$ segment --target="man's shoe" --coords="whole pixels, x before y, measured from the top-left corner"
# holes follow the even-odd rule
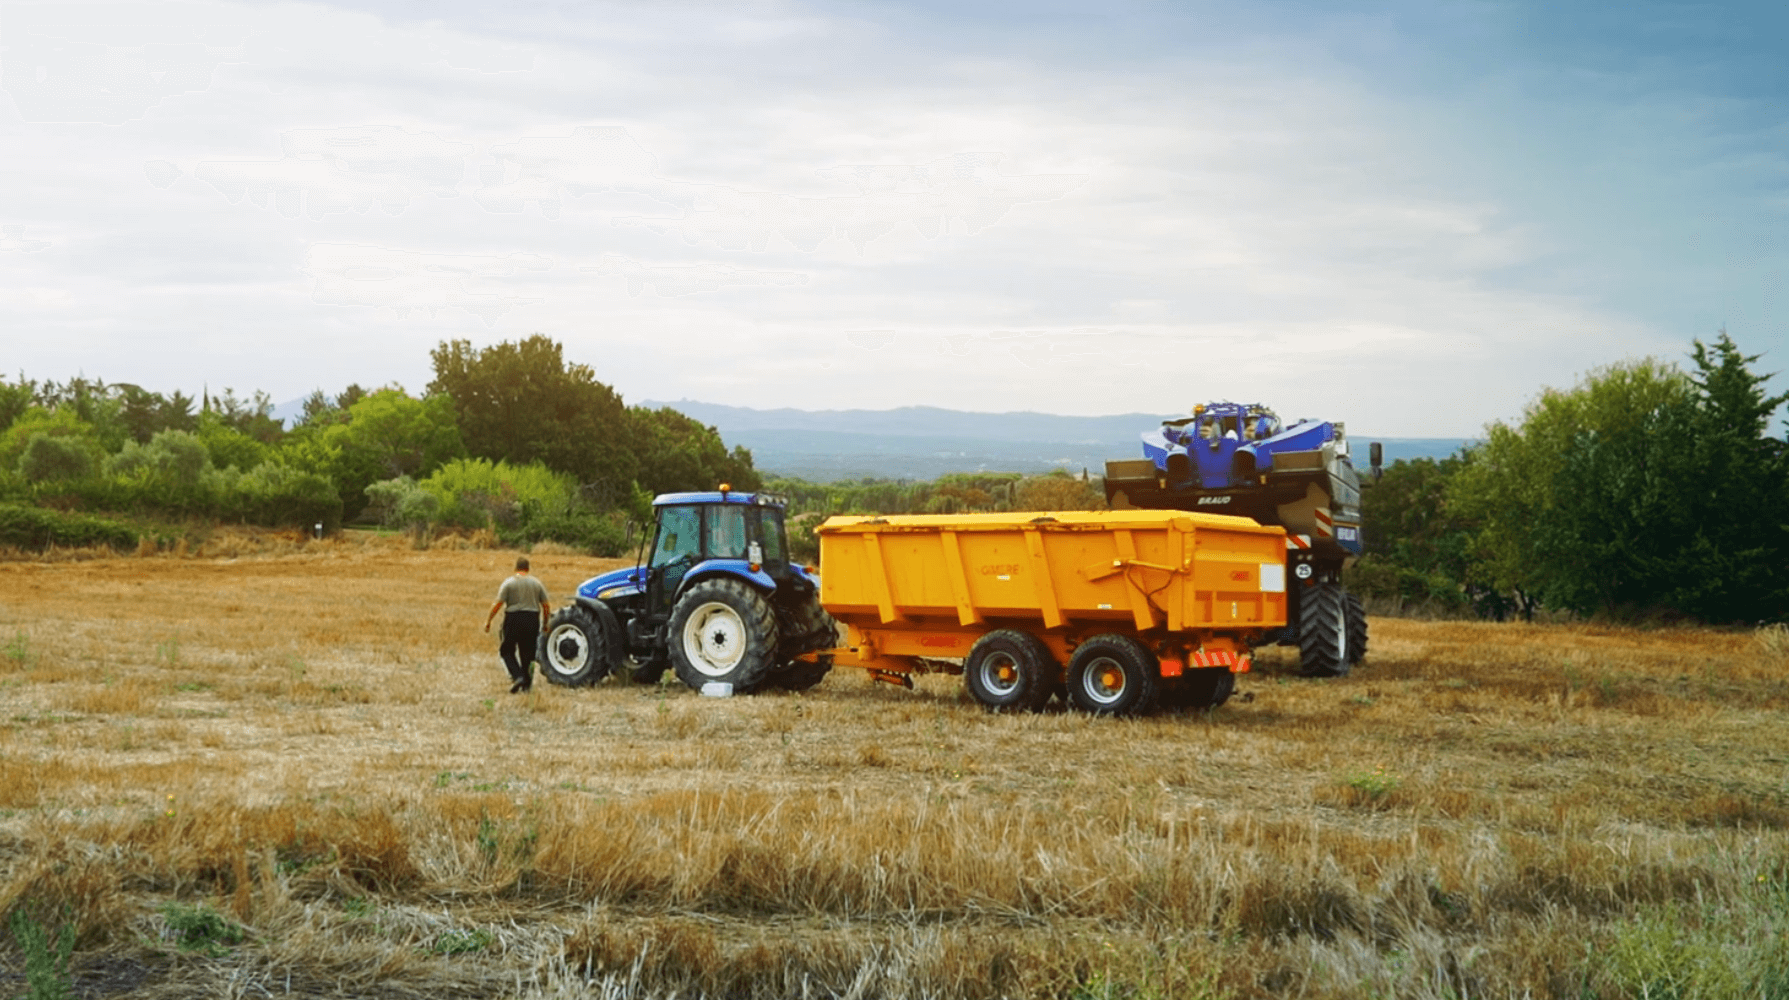
[[[521,680],[515,680],[508,692],[512,694],[527,690],[527,686],[525,682]]]

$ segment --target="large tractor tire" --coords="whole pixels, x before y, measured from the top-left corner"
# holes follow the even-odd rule
[[[1004,629],[987,633],[976,642],[964,664],[966,686],[973,697],[990,711],[1039,711],[1048,702],[1059,668],[1049,650],[1039,639],[1023,631]]]
[[[1077,708],[1096,715],[1135,715],[1149,710],[1156,702],[1159,680],[1159,662],[1153,653],[1132,637],[1116,634],[1094,636],[1077,647],[1068,667],[1067,685],[1069,700]]]
[[[725,577],[697,582],[684,593],[672,611],[666,636],[672,666],[680,680],[694,690],[712,682],[731,684],[736,692],[744,693],[758,687],[775,665],[779,637],[773,608],[763,595],[746,583]]]
[[[1210,709],[1224,704],[1234,692],[1235,676],[1228,668],[1197,668],[1186,670],[1179,678],[1163,681],[1157,700],[1167,707],[1187,709]]]
[[[830,672],[833,666],[833,654],[822,654],[815,662],[794,661],[768,676],[765,682],[767,686],[798,692],[808,690],[818,685]]]
[[[559,686],[576,687],[595,684],[609,674],[613,660],[614,644],[620,638],[611,613],[605,617],[579,604],[560,609],[551,616],[546,630],[539,637],[536,655],[542,674],[549,682]]]
[[[1358,597],[1352,594],[1345,594],[1348,616],[1348,657],[1351,665],[1360,663],[1366,655],[1368,647],[1368,626],[1363,603]]]
[[[1302,671],[1308,677],[1339,677],[1348,675],[1354,661],[1350,656],[1350,623],[1346,595],[1339,583],[1321,582],[1304,590],[1300,599],[1298,633]]]

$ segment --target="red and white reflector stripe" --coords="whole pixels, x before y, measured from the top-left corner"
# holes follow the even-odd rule
[[[1314,508],[1315,533],[1322,537],[1334,537],[1334,522],[1329,511],[1321,508]]]
[[[1309,535],[1299,534],[1289,534],[1285,537],[1288,550],[1293,550],[1310,549],[1312,544]]]
[[[1229,652],[1201,652],[1189,652],[1186,662],[1188,666],[1197,667],[1235,667],[1237,660],[1236,654]]]

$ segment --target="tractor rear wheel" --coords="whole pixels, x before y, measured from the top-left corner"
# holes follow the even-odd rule
[[[585,607],[575,605],[558,610],[551,616],[546,630],[539,638],[536,656],[544,676],[549,682],[560,686],[575,687],[595,684],[610,672],[609,654],[613,637],[606,632],[598,617]]]
[[[1348,613],[1348,654],[1351,665],[1360,663],[1368,652],[1368,627],[1363,602],[1355,595],[1348,593],[1345,597]]]
[[[1034,636],[1019,630],[1003,629],[987,633],[976,642],[964,664],[966,686],[974,698],[990,711],[1038,711],[1048,702],[1057,666],[1048,648]]]
[[[728,683],[740,694],[759,686],[775,663],[778,635],[773,607],[756,589],[736,579],[720,578],[696,582],[679,599],[671,615],[666,636],[673,668],[680,680],[695,690],[710,682]]]
[[[1313,677],[1340,677],[1348,674],[1355,658],[1350,657],[1350,624],[1346,598],[1340,583],[1321,582],[1303,590],[1300,598],[1298,636],[1303,674]]]
[[[1160,667],[1156,656],[1134,638],[1118,634],[1105,634],[1088,639],[1077,647],[1068,667],[1067,685],[1070,702],[1079,709],[1096,715],[1133,715],[1149,710],[1156,701]]]

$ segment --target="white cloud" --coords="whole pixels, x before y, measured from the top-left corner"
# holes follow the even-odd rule
[[[554,266],[551,258],[533,254],[483,255],[431,253],[358,245],[318,244],[311,246],[304,269],[314,280],[313,301],[324,304],[388,308],[400,319],[416,312],[432,317],[444,310],[462,310],[480,318],[488,326],[517,307],[539,300],[518,294],[513,279],[529,272],[546,272]]]
[[[50,242],[45,240],[27,239],[25,235],[26,227],[21,225],[0,226],[0,252],[15,252],[34,253],[50,246]]]
[[[423,194],[454,198],[473,144],[444,140],[434,134],[390,126],[358,126],[321,129],[294,129],[281,135],[282,158],[271,161],[210,161],[198,163],[193,175],[217,188],[234,205],[246,198],[257,206],[271,208],[289,219],[304,215],[316,221],[334,213],[364,213],[377,203],[387,214],[397,215]]]
[[[140,118],[170,98],[209,90],[218,66],[240,55],[235,47],[243,34],[229,11],[209,4],[10,4],[0,7],[0,37],[5,39],[4,61],[0,63],[0,85],[12,98],[23,121],[38,123],[91,123],[118,125]]]
[[[658,296],[673,297],[715,291],[731,287],[796,287],[807,283],[808,275],[798,272],[744,269],[722,264],[670,265],[646,265],[621,255],[605,255],[598,264],[580,267],[581,271],[598,275],[617,275],[625,278],[630,296],[639,296],[646,287],[652,287]]]

